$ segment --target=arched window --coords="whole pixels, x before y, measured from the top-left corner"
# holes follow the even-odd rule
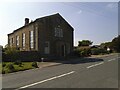
[[[60,28],[55,28],[55,37],[63,37],[63,30]]]
[[[34,30],[30,31],[30,48],[34,48],[34,32],[33,31]]]

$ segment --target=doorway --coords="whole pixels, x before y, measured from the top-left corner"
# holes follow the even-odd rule
[[[65,45],[61,45],[61,56],[65,56]]]

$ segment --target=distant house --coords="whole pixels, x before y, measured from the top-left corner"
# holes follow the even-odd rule
[[[94,45],[92,46],[90,47],[92,48],[101,48],[100,45]]]
[[[15,47],[21,51],[38,51],[41,55],[61,56],[65,56],[70,53],[73,49],[73,34],[74,30],[72,26],[58,13],[53,15],[43,17],[41,18],[36,19],[35,21],[29,22],[29,19],[27,18],[25,18],[25,25],[13,31],[12,33],[8,34],[8,45],[11,47]]]

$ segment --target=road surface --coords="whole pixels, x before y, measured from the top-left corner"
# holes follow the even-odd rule
[[[3,75],[2,80],[2,88],[6,88],[10,89],[11,88],[14,90],[22,90],[26,88],[118,88],[118,62],[120,58],[117,53],[113,55],[110,55],[105,57],[97,58],[86,58],[81,61],[79,59],[56,66],[39,69],[25,71],[23,72],[14,73]]]

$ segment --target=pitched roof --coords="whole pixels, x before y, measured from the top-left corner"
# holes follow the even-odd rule
[[[35,20],[26,25],[23,26],[15,30],[11,33],[7,34],[9,35],[12,34],[17,31],[21,29],[30,25],[31,24],[43,19],[46,18],[52,17],[57,15],[61,17],[69,26],[73,29],[73,28],[62,16],[58,13],[51,15],[38,18]]]

